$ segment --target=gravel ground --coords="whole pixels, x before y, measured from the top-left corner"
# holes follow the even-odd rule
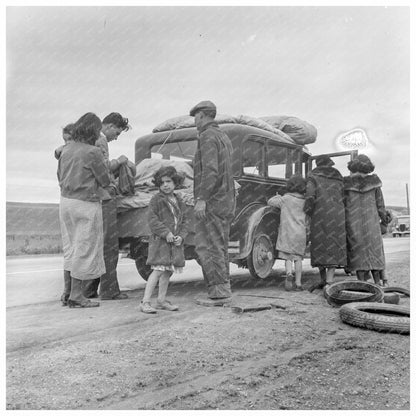
[[[208,308],[193,304],[193,298],[205,290],[202,282],[172,284],[169,290],[170,300],[180,305],[180,312],[161,311],[156,316],[139,313],[138,306],[143,291],[131,291],[128,301],[102,302],[101,307],[87,310],[70,310],[50,302],[29,306],[7,308],[7,409],[219,409],[272,410],[285,409],[399,410],[410,409],[410,336],[373,331],[350,326],[340,320],[339,309],[329,305],[320,291],[284,292],[283,270],[279,269],[265,281],[254,281],[245,273],[233,280],[234,306],[267,306],[272,301],[283,307],[260,311],[237,314],[226,308]],[[391,286],[409,287],[409,251],[388,255],[388,270]],[[319,280],[317,271],[305,273],[303,280],[307,287]],[[345,280],[344,272],[338,271],[336,280]],[[402,297],[399,304],[409,305],[409,298]]]

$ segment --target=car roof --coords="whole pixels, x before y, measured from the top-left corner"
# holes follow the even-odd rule
[[[236,141],[238,136],[242,134],[246,135],[254,135],[263,137],[274,141],[280,143],[288,144],[303,147],[303,146],[295,143],[290,137],[283,133],[280,135],[272,132],[248,125],[233,123],[219,124],[220,129],[227,133],[232,141]],[[148,134],[141,137],[136,140],[136,143],[141,144],[148,142],[158,142],[166,140],[175,140],[180,139],[185,140],[195,138],[197,131],[195,126],[190,128],[184,128],[153,133]]]

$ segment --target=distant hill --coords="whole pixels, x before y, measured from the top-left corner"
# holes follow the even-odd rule
[[[32,203],[10,202],[6,202],[6,234],[9,235],[60,235],[59,212],[59,204],[45,203]]]
[[[401,215],[406,215],[408,214],[408,210],[406,207],[392,206],[387,206],[386,208],[392,211],[392,212],[394,216]]]

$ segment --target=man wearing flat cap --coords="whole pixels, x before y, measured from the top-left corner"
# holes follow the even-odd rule
[[[232,294],[230,284],[228,250],[230,224],[234,215],[235,203],[234,185],[231,162],[232,146],[230,139],[219,127],[215,121],[216,105],[210,101],[202,101],[190,110],[190,115],[194,117],[199,136],[197,149],[194,160],[194,193],[195,205],[194,209],[196,222],[196,250],[202,269],[208,292],[208,299],[195,299],[195,303],[206,306],[222,306],[230,304]]]
[[[345,267],[347,263],[345,217],[343,177],[339,171],[333,167],[334,163],[328,155],[321,155],[316,158],[316,168],[311,171],[307,178],[307,186],[305,198],[305,213],[311,217],[310,242],[311,240],[311,266],[320,268],[321,283],[317,286],[323,288],[326,284],[333,284],[335,269],[338,267]]]

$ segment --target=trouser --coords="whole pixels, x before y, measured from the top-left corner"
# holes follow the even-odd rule
[[[118,261],[119,249],[118,237],[117,218],[117,208],[115,199],[102,201],[103,226],[104,240],[104,259],[106,271],[100,278],[91,280],[85,282],[84,291],[85,296],[88,297],[95,295],[97,293],[99,284],[100,284],[100,296],[106,298],[110,298],[120,294],[120,290],[117,278],[117,272],[116,270]]]
[[[229,236],[231,217],[223,217],[210,212],[206,212],[206,219],[200,220],[196,219],[195,227],[196,237],[196,250],[202,269],[204,278],[207,288],[209,298],[214,299],[229,297],[232,295],[230,284],[228,248]]]
[[[370,279],[372,274],[374,281],[377,285],[381,285],[381,279],[384,280],[383,277],[383,270],[371,270],[371,275],[369,270],[358,270],[356,271],[357,277],[357,279],[361,281],[365,281]]]
[[[64,288],[63,295],[69,295],[71,291],[71,278],[70,271],[66,270],[64,270]]]

